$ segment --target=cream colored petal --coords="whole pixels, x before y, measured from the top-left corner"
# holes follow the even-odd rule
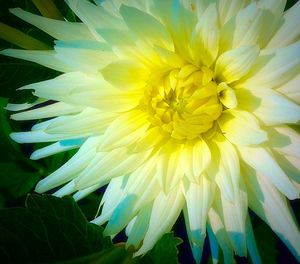
[[[74,69],[74,71],[78,70],[84,72],[90,72],[96,74],[102,69],[110,63],[116,60],[117,56],[113,52],[107,44],[89,40],[80,40],[76,41],[55,41],[55,49],[56,53],[55,57],[65,64],[68,65]]]
[[[51,80],[41,82],[28,85],[21,88],[22,89],[33,89],[36,96],[53,100],[60,101],[81,107],[84,106],[88,106],[100,109],[104,111],[117,112],[127,111],[128,110],[134,108],[138,105],[142,91],[130,90],[124,92],[117,89],[107,82],[100,76],[89,75],[81,72],[73,72],[71,73],[65,74]],[[118,104],[114,103],[118,100]]]
[[[209,67],[213,64],[218,54],[219,46],[219,37],[218,16],[217,11],[216,4],[211,4],[205,11],[199,20],[192,34],[191,44],[190,44],[194,59],[199,66],[201,63]]]
[[[236,94],[238,102],[239,108],[247,111],[256,115],[257,118],[267,125],[277,125],[291,123],[289,124],[297,123],[300,119],[300,106],[285,98],[285,96],[271,89],[261,88],[248,90],[244,89],[240,89],[236,90]]]
[[[157,240],[163,236],[167,232],[171,229],[178,217],[183,207],[184,203],[184,197],[180,185],[176,188],[175,188],[170,192],[167,195],[162,192],[158,195],[154,202],[152,209],[149,225],[149,227],[145,236],[142,246],[134,255],[137,256],[141,255],[150,250],[155,244]]]
[[[120,8],[120,13],[128,27],[132,31],[140,38],[146,40],[151,45],[159,45],[159,46],[172,48],[172,41],[170,36],[168,32],[164,26],[157,20],[152,16],[147,13],[140,10],[136,8],[127,6],[123,4]]]
[[[249,72],[255,61],[259,53],[259,48],[256,46],[244,46],[239,48],[228,51],[222,54],[217,60],[215,68],[215,77],[219,82],[223,81],[227,83],[231,83],[238,80]]]
[[[100,148],[102,150],[111,150],[111,149],[123,146],[127,146],[142,138],[143,135],[147,130],[150,124],[147,119],[147,114],[139,110],[134,110],[127,113],[122,114],[122,115],[113,121],[104,134],[103,142]]]
[[[224,135],[228,140],[234,144],[241,145],[254,145],[262,143],[268,139],[266,132],[260,128],[259,123],[255,117],[251,114],[245,111],[230,109],[232,110],[224,110],[220,118],[218,119],[218,123]]]
[[[279,28],[270,41],[267,46],[267,48],[277,48],[286,46],[291,44],[296,41],[300,34],[300,27],[295,25],[300,25],[300,15],[299,17],[300,9],[300,3],[298,0],[291,8],[286,11],[283,17],[283,20]]]
[[[84,143],[84,139],[75,139],[73,140],[68,140],[60,141],[43,148],[37,150],[32,153],[30,157],[33,160],[37,160],[43,158],[59,153],[67,151],[78,148]]]
[[[224,25],[229,19],[235,15],[243,8],[252,1],[246,0],[218,0],[218,8],[219,18],[221,25]]]
[[[111,123],[118,115],[113,113],[106,112],[102,112],[96,109],[91,108],[87,108],[80,113],[75,115],[61,116],[53,120],[49,126],[44,131],[50,134],[72,134],[77,135],[89,133],[94,134],[99,134],[104,133],[106,129]]]
[[[294,78],[289,81],[290,82],[285,83],[276,90],[289,98],[290,99],[299,104],[300,104],[300,74],[299,74]]]
[[[184,173],[180,166],[178,166],[182,147],[174,144],[171,142],[162,147],[160,151],[157,163],[157,172],[156,176],[159,183],[162,189],[166,194],[176,187],[182,178],[184,174]]]
[[[152,162],[148,162],[136,170],[129,176],[128,181],[124,190],[126,194],[124,198],[118,205],[115,209],[106,227],[104,232],[108,235],[119,233],[134,217],[134,216],[148,204],[152,202],[159,194],[160,190],[154,176],[155,171],[154,160]]]
[[[280,127],[272,127],[265,129],[268,133],[269,137],[268,145],[273,148],[277,151],[282,154],[294,156],[300,158],[300,135],[293,129],[287,126],[284,126]]]
[[[273,156],[265,149],[260,147],[244,147],[238,146],[239,152],[243,160],[252,168],[257,171],[257,174],[264,178],[269,182],[273,184],[278,190],[290,199],[294,199],[299,198],[299,193],[298,191],[284,172],[277,163]]]
[[[230,241],[235,252],[240,256],[247,256],[246,239],[245,226],[247,211],[248,211],[247,196],[245,189],[241,188],[238,195],[237,199],[233,202],[228,201],[222,194],[221,199],[218,204],[221,205],[220,211],[222,211],[224,225]]]
[[[128,155],[126,148],[121,149],[117,149],[113,151],[107,152],[99,152],[91,159],[89,163],[83,171],[78,176],[75,181],[77,190],[89,187],[96,184],[101,184],[102,187],[109,182],[113,178],[130,173],[140,167],[145,161],[149,155],[149,152],[140,153],[131,155]]]
[[[113,85],[121,89],[136,87],[142,87],[146,86],[146,81],[148,80],[150,72],[145,66],[137,62],[128,60],[122,60],[111,63],[101,70],[102,76],[103,74],[104,79]]]
[[[230,87],[224,82],[223,82],[218,85],[218,87],[219,99],[223,105],[229,109],[236,108],[237,106],[237,101],[234,89],[233,89]]]
[[[38,183],[36,187],[35,191],[40,193],[45,192],[63,184],[75,178],[79,172],[83,170],[88,164],[91,159],[92,159],[96,152],[96,148],[100,141],[100,137],[95,137],[93,138],[89,138],[82,146],[79,150],[73,157],[57,170],[52,173]]]
[[[74,139],[78,138],[78,135],[68,134],[49,134],[42,130],[32,130],[34,131],[18,132],[14,132],[10,134],[10,137],[15,141],[19,143],[36,143],[49,142],[53,142],[68,139]],[[82,135],[85,136],[87,135]]]
[[[100,5],[97,6],[86,0],[66,0],[67,3],[72,10],[81,20],[84,24],[88,26],[90,30],[98,40],[102,40],[101,36],[97,32],[97,28],[124,28],[124,22],[119,18],[113,15]]]
[[[186,224],[191,247],[195,261],[199,263],[201,259],[202,252],[204,241],[206,234],[206,223],[207,215],[213,200],[214,195],[215,185],[211,182],[207,180],[203,175],[199,184],[190,183],[186,188],[185,195],[186,202],[185,219]]]
[[[19,8],[10,9],[10,12],[25,21],[37,27],[57,39],[66,41],[69,40],[78,40],[89,39],[93,41],[94,37],[86,26],[82,23],[76,23],[51,19],[33,14],[25,11]]]
[[[57,102],[59,103],[55,103],[48,105],[29,110],[11,115],[11,119],[16,120],[30,120],[47,118],[64,115],[70,114],[74,114],[82,111],[83,109],[84,108],[77,106],[68,104],[61,102]]]
[[[209,148],[204,139],[200,140],[193,146],[192,161],[193,165],[192,166],[194,176],[197,181],[201,176],[200,176],[206,169],[209,165],[211,161],[211,153]]]
[[[178,0],[167,0],[163,1],[159,0],[153,0],[153,3],[150,7],[151,12],[157,17],[160,18],[163,23],[167,28],[171,35],[174,42],[174,46],[179,55],[183,56],[185,58],[190,58],[189,48],[188,47],[192,32],[195,26],[197,21],[197,17],[195,13],[189,8],[184,8],[185,4],[186,6],[190,2]]]
[[[228,237],[226,230],[220,215],[215,208],[211,208],[209,211],[208,217],[209,221],[209,225],[213,234],[216,238],[222,250],[225,264],[230,264],[234,263],[235,259],[234,261],[233,249]]]
[[[74,70],[74,68],[73,67],[66,64],[62,61],[60,59],[56,58],[56,52],[52,50],[41,51],[31,50],[6,49],[1,51],[0,50],[0,54],[3,55],[12,57],[29,61],[34,62],[49,68],[62,72],[69,72]]]
[[[103,206],[100,216],[97,217],[91,221],[92,223],[96,224],[101,225],[107,221],[108,221],[114,210],[119,203],[123,198],[125,194],[124,192],[124,188],[127,181],[128,177],[124,176],[120,176],[120,177],[113,178],[109,183],[105,191],[101,201],[100,206],[104,205]]]
[[[216,181],[222,194],[227,200],[232,202],[238,199],[239,191],[239,185],[240,171],[238,154],[232,144],[225,138],[221,138],[220,140],[216,141],[216,143],[220,152],[220,160],[219,169],[216,175],[215,181]]]
[[[272,36],[274,32],[277,28],[279,24],[285,5],[286,0],[280,0],[275,2],[271,0],[266,1],[254,2],[247,6],[243,9],[238,12],[236,16],[232,17],[225,25],[222,29],[221,33],[221,37],[220,41],[221,45],[220,49],[224,51],[230,49],[242,46],[243,45],[258,45],[263,49]]]
[[[78,201],[84,198],[95,191],[101,187],[101,186],[97,184],[88,188],[83,189],[74,193],[73,196],[74,200],[77,201]]]
[[[290,209],[284,196],[279,193],[274,186],[263,177],[254,173],[248,169],[244,169],[245,176],[245,180],[247,184],[249,203],[251,209],[265,221],[282,240],[287,246],[294,255],[299,262],[300,259],[300,235],[298,227],[294,219],[291,209]]]
[[[282,85],[293,78],[299,74],[300,66],[300,41],[299,41],[289,46],[273,50],[266,50],[262,52],[254,64],[250,72],[239,83],[238,81],[237,87],[246,88],[256,88],[260,87],[269,88],[274,88]]]
[[[126,244],[127,249],[128,247],[132,246],[136,249],[137,249],[144,238],[149,226],[149,222],[151,214],[152,206],[152,202],[141,209],[134,222],[129,234],[128,233],[128,238]]]

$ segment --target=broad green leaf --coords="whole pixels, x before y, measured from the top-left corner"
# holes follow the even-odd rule
[[[29,195],[26,201],[26,208],[13,208],[0,210],[0,258],[3,263],[47,263],[70,260],[80,258],[97,253],[105,249],[109,249],[113,247],[108,237],[104,238],[102,234],[103,229],[96,225],[89,223],[84,216],[73,199],[68,197],[64,198],[58,198],[47,195]]]
[[[178,251],[179,253],[177,246],[181,244],[182,242],[181,238],[175,237],[173,233],[167,233],[158,241],[153,249],[144,257],[140,260],[141,264],[145,263],[162,264],[168,263],[169,264],[175,264],[179,263],[178,260]]]

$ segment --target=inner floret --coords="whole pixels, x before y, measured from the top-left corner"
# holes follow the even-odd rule
[[[173,138],[178,140],[195,139],[214,127],[215,122],[222,113],[223,107],[219,99],[218,92],[218,86],[213,79],[213,72],[209,69],[204,67],[200,68],[190,64],[188,64],[179,69],[174,69],[166,71],[160,78],[155,78],[149,84],[146,89],[144,98],[142,102],[145,110],[149,113],[149,119],[153,126],[159,126]]]

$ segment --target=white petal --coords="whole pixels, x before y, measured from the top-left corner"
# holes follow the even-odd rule
[[[218,3],[218,9],[219,17],[221,25],[224,25],[227,21],[241,10],[245,5],[249,3],[249,1],[247,0],[219,0]]]
[[[175,188],[166,195],[162,192],[158,195],[154,202],[151,214],[150,220],[149,227],[145,236],[142,247],[135,253],[135,257],[141,255],[150,250],[155,244],[158,239],[162,237],[164,233],[168,232],[172,227],[177,219],[183,207],[184,203],[184,197],[180,185],[176,188]]]
[[[271,89],[261,88],[248,90],[244,89],[240,89],[236,90],[236,94],[238,102],[239,108],[240,108],[254,114],[262,121],[267,125],[274,125],[290,123],[297,123],[300,119],[300,106],[294,103],[286,98],[282,95],[275,91]]]
[[[102,75],[104,76],[105,80],[118,87],[121,89],[133,87],[135,86],[140,87],[146,86],[146,81],[148,80],[149,74],[148,69],[141,64],[134,61],[126,60],[121,60],[112,63],[108,65],[103,69],[101,71]]]
[[[214,197],[214,184],[209,181],[202,175],[200,184],[190,183],[185,192],[186,205],[187,209],[185,211],[185,220],[186,224],[191,247],[194,257],[197,262],[200,262],[201,258],[204,241],[206,233],[206,223],[207,215]]]
[[[75,139],[73,140],[68,140],[60,141],[48,146],[37,150],[32,153],[30,157],[31,159],[36,160],[53,155],[59,153],[78,148],[83,144],[84,140],[82,139]]]
[[[65,64],[73,68],[75,72],[77,70],[85,72],[89,72],[97,74],[99,70],[103,68],[113,61],[117,59],[116,55],[112,51],[110,47],[106,44],[100,42],[88,40],[79,40],[75,41],[55,41],[55,49],[56,53],[55,57]]]
[[[122,114],[119,118],[115,119],[107,129],[105,133],[103,138],[103,142],[101,146],[101,150],[107,150],[123,146],[127,146],[141,138],[144,133],[146,132],[148,127],[149,127],[149,123],[147,119],[147,114],[139,110],[135,110],[127,113]]]
[[[287,246],[297,259],[299,262],[300,258],[300,234],[291,211],[284,196],[279,193],[274,186],[263,177],[248,169],[242,169],[245,174],[245,179],[247,183],[250,208],[264,220],[282,240]]]
[[[293,129],[286,126],[281,126],[283,127],[275,127],[269,128],[267,129],[269,136],[269,140],[268,142],[269,146],[273,148],[282,154],[294,156],[300,158],[300,135]]]
[[[162,147],[160,152],[159,155],[157,163],[157,174],[156,176],[159,183],[164,192],[167,193],[171,190],[176,186],[178,185],[184,174],[180,166],[178,166],[182,147],[171,143],[169,143]]]
[[[239,163],[239,159],[236,150],[228,140],[223,138],[215,142],[217,145],[220,152],[220,158],[219,171],[218,171],[215,179],[223,195],[227,200],[232,202],[238,199],[239,191],[238,193],[239,187],[240,170]]]
[[[153,45],[158,45],[164,47],[172,47],[171,44],[172,42],[169,34],[165,27],[157,20],[152,16],[136,8],[127,6],[122,4],[120,8],[120,13],[130,30],[134,32],[139,37],[148,41]]]
[[[86,0],[65,0],[69,6],[73,11],[81,20],[85,25],[87,25],[96,38],[101,41],[102,39],[97,32],[97,28],[124,28],[124,24],[122,20],[108,12],[100,5],[96,6],[90,2]]]
[[[230,109],[232,110],[227,110],[223,111],[222,116],[218,119],[218,123],[225,137],[231,142],[238,145],[253,145],[262,143],[268,139],[266,132],[261,129],[258,122],[255,117],[246,111],[236,110]]]
[[[215,70],[215,76],[219,81],[223,81],[229,83],[233,82],[239,79],[247,74],[253,65],[259,53],[259,48],[256,46],[242,46],[242,47],[228,51],[222,54],[218,59],[216,63]]]
[[[66,64],[62,61],[57,58],[56,57],[56,52],[52,50],[43,51],[29,50],[8,49],[0,51],[0,54],[3,55],[21,59],[29,61],[35,62],[46,67],[62,72],[69,72],[73,70],[73,67]]]
[[[294,25],[299,25],[300,23],[300,15],[299,17],[300,9],[300,3],[298,0],[291,8],[286,11],[283,17],[283,21],[280,26],[279,28],[270,41],[267,46],[267,48],[277,48],[286,46],[291,44],[295,41],[296,41],[300,34],[300,27]]]
[[[284,84],[276,90],[279,92],[285,95],[286,96],[290,99],[299,104],[300,104],[300,88],[299,90],[300,84],[300,74],[299,74],[294,78],[292,79],[288,82]]]
[[[73,115],[61,116],[52,120],[52,122],[45,128],[45,132],[52,134],[72,134],[76,135],[87,134],[99,134],[104,133],[106,129],[110,124],[117,116],[116,114],[107,112],[102,112],[97,109],[87,108],[80,113]]]
[[[250,72],[238,83],[237,87],[244,88],[272,88],[277,87],[285,83],[294,77],[299,74],[300,64],[300,41],[299,41],[289,46],[273,50],[266,50],[262,52],[254,64]]]
[[[10,12],[27,22],[35,26],[44,31],[55,38],[61,40],[75,40],[90,39],[94,39],[93,35],[92,35],[87,27],[82,23],[75,23],[70,22],[51,19],[33,14],[25,11],[19,8],[10,9]]]
[[[68,104],[61,102],[57,102],[59,103],[55,103],[30,110],[24,112],[18,113],[11,115],[12,120],[30,120],[48,118],[62,115],[73,114],[77,113],[83,110],[83,108],[78,106]]]
[[[229,240],[228,236],[223,223],[220,217],[220,216],[214,208],[211,208],[208,215],[209,219],[209,225],[211,228],[212,233],[213,233],[217,240],[222,250],[224,258],[225,263],[228,264],[234,263],[234,259],[232,247]],[[212,237],[212,235],[209,236]]]
[[[95,154],[95,149],[100,140],[99,136],[94,138],[89,138],[82,146],[79,150],[73,157],[57,170],[38,183],[36,187],[35,191],[40,193],[45,192],[65,183],[72,179],[76,177],[79,172],[85,168],[91,159]]]
[[[290,199],[294,199],[299,198],[299,192],[292,183],[284,172],[279,166],[276,161],[272,156],[267,150],[263,148],[253,147],[243,147],[239,146],[239,151],[244,161],[255,170],[256,170],[259,175],[266,178],[266,180],[273,184],[277,189]]]
[[[144,238],[149,226],[149,222],[151,214],[152,207],[152,203],[151,203],[142,208],[142,209],[137,216],[132,227],[129,236],[128,234],[128,239],[126,243],[126,247],[132,246],[136,249],[137,249]]]
[[[113,178],[106,189],[101,201],[100,205],[103,205],[102,211],[100,216],[99,216],[90,222],[100,225],[108,221],[114,210],[119,203],[123,198],[125,194],[124,191],[124,187],[127,181],[127,177],[121,176],[119,177]]]
[[[194,32],[192,33],[191,46],[194,58],[197,64],[200,64],[201,62],[209,68],[215,60],[218,54],[219,46],[219,33],[217,11],[215,4],[211,4],[205,11],[203,15],[201,16],[199,21],[195,28]]]

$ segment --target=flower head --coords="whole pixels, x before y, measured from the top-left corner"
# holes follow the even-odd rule
[[[57,39],[54,50],[42,51],[4,50],[2,54],[36,62],[62,72],[58,78],[25,86],[20,89],[31,89],[39,99],[32,104],[6,106],[11,111],[25,110],[11,115],[14,120],[49,119],[33,126],[32,131],[12,133],[11,137],[19,143],[56,142],[33,153],[32,158],[37,159],[75,148],[80,149],[67,163],[37,184],[36,191],[43,192],[62,186],[54,194],[58,196],[72,194],[78,200],[99,188],[108,184],[101,203],[102,213],[92,221],[98,224],[107,223],[105,230],[106,235],[115,235],[126,227],[127,245],[136,248],[136,256],[147,252],[165,232],[169,231],[183,209],[190,243],[195,259],[200,262],[204,240],[207,232],[210,241],[214,260],[218,258],[214,249],[220,246],[227,263],[233,262],[233,252],[241,256],[250,255],[255,263],[259,261],[248,213],[248,206],[270,226],[286,244],[298,259],[300,259],[300,233],[285,199],[298,199],[300,188],[300,137],[293,124],[298,124],[300,117],[299,97],[300,63],[299,21],[300,1],[284,13],[286,0],[239,1],[231,0],[126,0],[98,1],[94,4],[84,0],[67,0],[68,4],[82,22],[74,23],[41,17],[18,9],[12,9],[12,13],[43,30]]]

